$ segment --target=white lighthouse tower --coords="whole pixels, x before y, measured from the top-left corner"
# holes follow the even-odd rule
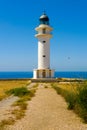
[[[44,13],[39,19],[40,23],[38,27],[35,28],[36,32],[37,30],[37,35],[36,33],[35,37],[38,38],[38,69],[35,69],[33,74],[33,78],[35,79],[40,78],[53,78],[54,76],[54,70],[52,69],[50,69],[50,39],[52,36],[51,32],[53,29],[54,28],[50,27],[49,23],[49,19],[47,15]]]

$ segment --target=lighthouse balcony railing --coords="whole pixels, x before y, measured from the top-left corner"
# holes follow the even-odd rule
[[[52,35],[52,33],[46,32],[40,32],[38,33],[39,32],[35,33],[40,35],[41,33],[41,35],[44,34],[48,34]]]

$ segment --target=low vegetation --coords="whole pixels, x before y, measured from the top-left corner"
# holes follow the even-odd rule
[[[48,88],[47,84],[46,86],[45,84],[44,88]]]
[[[87,82],[83,82],[85,83],[76,83],[70,84],[72,83],[68,84],[59,84],[55,83],[57,84],[52,84],[52,86],[57,92],[57,93],[62,95],[65,99],[67,103],[69,111],[70,110],[74,110],[74,112],[78,114],[83,120],[86,124],[87,122]],[[66,86],[68,87],[65,87]]]
[[[37,85],[33,86],[33,88],[29,90],[28,91],[27,87],[24,87],[11,89],[8,91],[6,91],[6,94],[11,95],[18,96],[19,98],[20,99],[16,101],[13,105],[14,106],[18,106],[19,108],[18,110],[18,108],[13,110],[12,113],[13,114],[16,116],[16,119],[20,119],[25,115],[25,111],[27,108],[27,101],[30,100],[31,100],[31,99],[35,94],[36,90],[36,86]]]
[[[32,96],[34,94],[32,92],[25,87],[20,87],[22,88],[17,88],[11,89],[5,92],[7,93],[5,94],[17,96],[20,97],[25,97],[23,96],[28,95]]]
[[[0,130],[4,130],[6,124],[7,125],[13,125],[15,122],[16,121],[12,118],[8,118],[10,119],[3,119],[1,123],[0,121]]]
[[[5,92],[13,88],[19,88],[23,86],[25,86],[29,84],[29,80],[0,80],[0,100],[2,100],[2,99],[7,97],[8,96]]]
[[[29,83],[27,82],[21,82],[23,83],[19,82],[18,85],[19,83],[19,87],[15,85],[12,87],[8,87],[8,89],[4,89],[6,90],[4,92],[6,96],[11,96],[9,95],[17,96],[19,99],[15,102],[14,102],[12,106],[14,109],[13,108],[11,114],[15,116],[10,117],[12,118],[2,120],[0,123],[0,130],[3,130],[4,129],[6,125],[10,125],[14,123],[15,123],[16,120],[20,119],[25,116],[25,112],[27,108],[28,103],[29,99],[30,101],[32,97],[36,95],[35,94],[38,84],[35,84],[34,87],[33,85],[31,89],[29,89],[25,86]]]

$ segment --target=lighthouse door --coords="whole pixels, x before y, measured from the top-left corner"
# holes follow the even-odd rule
[[[43,70],[42,75],[43,78],[46,78],[46,72],[47,71]]]

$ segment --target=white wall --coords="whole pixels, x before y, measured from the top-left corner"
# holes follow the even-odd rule
[[[50,47],[49,38],[39,38],[38,41],[39,39],[38,44],[38,69],[46,69],[50,68]],[[46,43],[43,43],[43,41],[46,41]],[[45,57],[42,56],[45,55]]]

